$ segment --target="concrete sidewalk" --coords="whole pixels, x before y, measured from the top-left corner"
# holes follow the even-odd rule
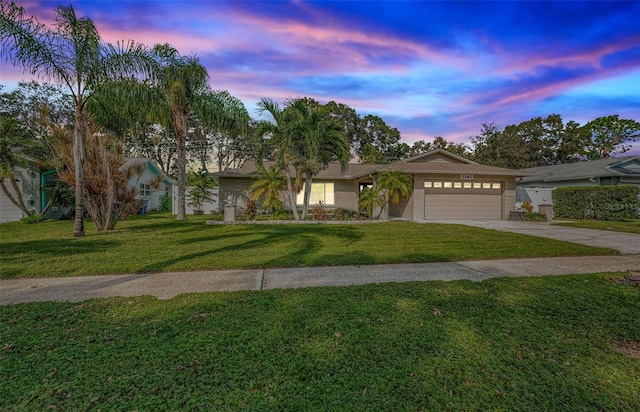
[[[622,271],[640,271],[640,256],[636,255],[617,256],[573,257],[497,260],[412,264],[287,268],[142,274],[90,276],[66,278],[16,279],[0,281],[0,305],[37,301],[76,301],[115,296],[135,296],[150,295],[162,299],[168,299],[180,294],[219,291],[258,290],[323,286],[343,286],[373,283],[439,280],[443,281],[462,280],[481,281],[495,277],[517,277],[592,273]]]

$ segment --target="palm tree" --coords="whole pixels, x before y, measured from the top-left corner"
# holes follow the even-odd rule
[[[297,114],[298,121],[294,123],[293,146],[295,153],[297,170],[304,180],[304,197],[302,215],[302,219],[306,219],[310,197],[313,177],[328,166],[331,161],[338,161],[344,170],[351,156],[349,142],[342,126],[320,105],[314,106],[309,105],[305,99],[297,99],[288,106]]]
[[[73,97],[75,110],[73,144],[74,148],[76,213],[73,236],[84,236],[84,165],[86,149],[86,128],[83,121],[86,103],[91,99],[94,88],[109,78],[119,77],[125,74],[147,74],[152,72],[153,62],[149,57],[147,48],[132,41],[119,43],[115,46],[102,42],[94,22],[88,18],[78,18],[72,6],[58,6],[55,11],[55,21],[54,28],[49,28],[32,17],[26,17],[23,8],[15,4],[2,1],[0,5],[0,54],[16,65],[21,66],[29,72],[63,84],[67,87]]]
[[[257,107],[259,113],[268,112],[273,118],[275,122],[263,121],[259,122],[257,129],[258,134],[269,140],[265,144],[274,148],[275,152],[275,158],[277,167],[284,171],[289,201],[295,220],[300,219],[297,209],[296,200],[296,194],[299,188],[294,186],[292,173],[296,159],[296,155],[292,145],[292,135],[293,123],[295,119],[291,110],[281,108],[279,104],[273,100],[268,98],[262,98]],[[257,157],[256,161],[261,164],[262,159]]]
[[[350,149],[348,140],[341,125],[333,119],[323,107],[303,98],[287,100],[283,109],[271,99],[262,99],[258,106],[259,112],[269,111],[276,123],[262,122],[259,128],[261,134],[268,135],[270,140],[276,148],[276,162],[285,172],[290,204],[296,220],[305,219],[307,213],[313,177],[326,167],[332,161],[338,160],[344,168],[350,159]],[[300,181],[304,181],[304,198],[302,216],[297,215],[296,194],[300,188]]]
[[[261,198],[264,198],[262,205],[275,213],[280,212],[283,208],[282,193],[286,186],[286,180],[284,172],[276,166],[273,166],[268,169],[260,167],[254,178],[254,181],[250,187],[252,193],[251,198],[257,201]]]
[[[168,44],[158,44],[153,47],[153,53],[157,60],[159,67],[157,74],[157,91],[166,105],[165,109],[169,113],[173,130],[177,141],[177,176],[178,186],[177,213],[176,220],[186,220],[186,197],[185,193],[186,187],[186,145],[189,119],[196,96],[208,90],[208,72],[196,56],[181,56],[175,48]]]
[[[413,177],[410,175],[405,173],[400,170],[387,170],[380,173],[377,179],[376,185],[379,190],[386,190],[390,203],[397,204],[402,200],[408,200],[413,191]]]
[[[367,188],[362,190],[359,194],[358,199],[358,208],[360,212],[364,211],[369,218],[373,220],[373,215],[376,209],[382,210],[386,204],[386,199],[383,193],[373,188]]]

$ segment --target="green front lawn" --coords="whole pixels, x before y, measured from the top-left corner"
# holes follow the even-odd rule
[[[563,223],[558,223],[558,225],[565,226],[604,230],[633,233],[640,234],[640,219],[630,221],[624,222],[593,220],[579,220]]]
[[[176,222],[171,215],[160,214],[135,217],[119,223],[116,230],[109,233],[96,233],[91,223],[87,221],[87,235],[82,238],[72,238],[72,222],[50,222],[35,224],[12,223],[0,225],[0,278],[68,276],[242,268],[369,264],[412,262],[456,261],[482,259],[613,254],[614,251],[570,243],[458,225],[394,222],[353,225],[295,225],[225,225],[209,226],[204,223],[207,217],[192,217],[186,222]]]
[[[610,281],[620,273],[536,278],[504,278],[475,283],[467,281],[369,285],[348,287],[184,295],[163,302],[149,297],[100,299],[79,303],[30,303],[3,307],[0,313],[0,410],[14,411],[71,410],[165,410],[418,411],[543,410],[566,411],[636,411],[640,402],[640,359],[633,357],[640,348],[640,289]]]

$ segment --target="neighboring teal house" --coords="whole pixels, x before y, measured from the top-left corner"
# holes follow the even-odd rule
[[[129,182],[129,186],[135,186],[139,192],[138,197],[144,200],[146,205],[146,211],[159,210],[162,196],[166,195],[171,196],[172,187],[178,183],[167,176],[153,160],[145,158],[127,158],[127,164],[136,163],[142,163],[146,166],[140,176],[134,176]],[[26,206],[35,213],[40,213],[46,205],[50,195],[45,188],[49,185],[54,183],[57,177],[55,170],[42,171],[35,168],[16,167],[16,180]],[[0,223],[16,221],[24,217],[20,209],[13,204],[1,190],[0,193]],[[62,218],[71,210],[67,207],[53,204],[46,214],[46,218],[57,219]],[[7,183],[12,195],[16,194],[11,189]]]

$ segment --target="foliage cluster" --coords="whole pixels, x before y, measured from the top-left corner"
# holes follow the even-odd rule
[[[217,180],[213,177],[211,177],[206,169],[202,169],[198,171],[188,174],[186,182],[189,188],[188,192],[189,204],[195,210],[202,211],[204,203],[214,201],[214,195],[211,191],[217,184]]]
[[[330,219],[330,216],[328,212],[325,208],[325,204],[321,201],[313,208],[312,213],[312,219],[314,220],[321,221],[325,221]]]
[[[622,350],[625,343],[640,342],[640,289],[614,283],[622,274],[605,273],[538,278],[492,279],[481,282],[420,282],[328,288],[182,295],[167,301],[146,297],[98,299],[79,303],[30,303],[4,307],[0,313],[2,332],[2,370],[0,388],[3,410],[52,410],[353,410],[596,410],[635,411],[640,403],[640,361]]]
[[[513,125],[509,125],[502,129],[492,123],[483,124],[480,134],[471,138],[473,159],[479,163],[516,169],[575,162],[585,158],[590,159],[607,158],[629,150],[630,144],[640,138],[640,122],[629,119],[620,119],[618,115],[600,117],[582,125],[574,121],[564,123],[560,115],[552,114],[545,118],[539,117]]]
[[[552,193],[555,216],[562,218],[607,220],[620,221],[637,219],[640,208],[640,202],[638,198],[639,189],[633,185],[617,185],[613,186],[569,187],[555,189]]]

